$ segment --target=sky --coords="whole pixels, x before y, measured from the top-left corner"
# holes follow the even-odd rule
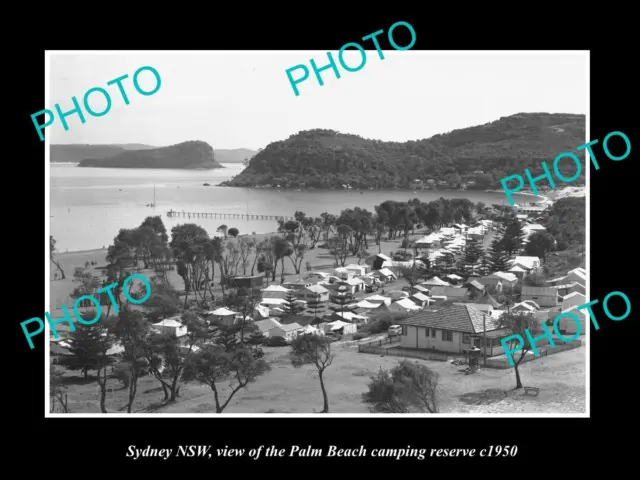
[[[516,113],[535,112],[587,114],[588,56],[581,52],[553,53],[470,53],[411,51],[384,51],[385,60],[381,60],[375,50],[366,50],[366,64],[358,72],[347,72],[338,63],[337,52],[332,52],[342,76],[338,80],[330,68],[321,73],[325,86],[319,86],[310,64],[312,57],[319,68],[328,64],[327,52],[238,52],[50,52],[48,109],[53,110],[56,103],[64,113],[73,108],[71,97],[75,96],[81,105],[86,91],[94,87],[102,87],[110,93],[112,109],[103,117],[92,117],[83,109],[87,123],[82,124],[77,114],[67,117],[69,131],[64,130],[58,117],[45,131],[53,144],[111,144],[136,143],[165,146],[192,140],[206,141],[216,149],[250,148],[255,150],[304,130],[322,128],[387,141],[417,140],[453,130],[487,123]],[[155,94],[146,97],[137,93],[132,82],[133,73],[142,66],[152,66],[161,75],[161,87]],[[300,95],[295,95],[285,71],[302,63],[311,71],[308,79],[298,84]],[[107,82],[125,74],[130,77],[122,82],[131,104],[125,105],[117,85],[107,86]],[[150,71],[143,71],[139,78],[141,89],[151,90],[156,84]],[[99,92],[90,96],[89,104],[94,111],[102,111],[107,104]],[[360,52],[349,50],[344,59],[348,66],[357,66],[361,61]],[[301,69],[291,75],[301,75]]]

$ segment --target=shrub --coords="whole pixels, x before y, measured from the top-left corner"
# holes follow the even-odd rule
[[[369,333],[364,332],[360,332],[353,335],[353,340],[359,340],[365,338],[369,336]]]

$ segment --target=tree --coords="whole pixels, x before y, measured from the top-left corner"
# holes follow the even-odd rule
[[[481,243],[476,240],[469,240],[465,245],[463,261],[465,270],[470,269],[472,272],[474,268],[479,262],[484,257],[485,253]]]
[[[50,236],[50,250],[49,252],[50,256],[50,260],[53,262],[57,269],[61,274],[61,279],[66,279],[65,273],[64,272],[60,265],[59,261],[55,260],[55,255],[57,251],[55,238],[51,235]]]
[[[137,311],[122,311],[119,315],[119,319],[114,328],[114,333],[124,347],[123,358],[127,364],[130,382],[128,383],[129,393],[127,408],[127,413],[131,413],[137,392],[137,386],[139,377],[143,366],[144,352],[146,345],[146,340],[150,330],[149,324],[141,313]]]
[[[287,239],[280,237],[276,237],[273,244],[274,252],[275,262],[281,261],[282,266],[281,273],[281,284],[284,283],[285,275],[285,269],[284,258],[290,256],[294,251],[292,244]],[[272,280],[275,280],[275,267],[274,267]]]
[[[532,256],[536,256],[544,260],[545,262],[547,253],[554,250],[556,242],[553,236],[546,232],[536,232],[531,235],[524,249],[526,254]]]
[[[305,365],[313,365],[317,371],[323,397],[323,408],[321,413],[329,413],[329,401],[324,379],[325,370],[331,365],[334,357],[331,352],[331,340],[327,337],[311,334],[299,336],[292,340],[290,354],[292,365],[299,368]]]
[[[241,321],[239,325],[240,341],[244,342],[245,331],[256,329],[248,321],[254,313],[255,308],[259,305],[262,300],[262,294],[259,288],[246,289],[245,287],[238,289],[237,294],[234,300],[231,304],[240,315],[241,317]]]
[[[86,380],[88,376],[88,372],[96,369],[96,360],[100,346],[99,341],[99,337],[100,331],[90,326],[85,327],[83,326],[70,333],[69,338],[69,351],[71,354],[67,361],[66,368],[73,371],[79,370]],[[88,315],[87,319],[92,319]]]
[[[427,413],[438,413],[438,402],[437,397],[439,375],[424,365],[404,360],[390,370],[381,370],[375,375],[371,377],[371,381],[368,386],[369,390],[362,395],[363,402],[370,404],[369,410],[373,413],[410,413],[414,412]]]
[[[512,352],[522,343],[522,348],[520,351],[520,355],[513,363],[516,379],[516,390],[523,387],[519,371],[519,366],[529,351],[533,349],[526,332],[527,328],[532,338],[539,332],[538,323],[535,317],[526,313],[511,313],[508,309],[499,319],[498,323],[500,328],[505,330],[505,336],[500,340],[504,347],[505,342]]]
[[[348,312],[355,301],[354,297],[350,290],[350,287],[346,284],[341,284],[336,291],[335,291],[330,295],[330,299],[332,303],[336,304],[338,306],[329,306],[330,309],[336,312],[340,311],[343,316],[346,309]]]
[[[298,301],[297,297],[293,291],[288,291],[285,296],[286,303],[282,304],[280,308],[284,311],[283,316],[287,316],[296,315],[301,312],[304,308]]]
[[[67,393],[66,394],[67,387],[62,382],[63,372],[55,366],[53,359],[50,359],[50,412],[55,413],[58,403],[63,413],[69,413]]]
[[[227,225],[223,224],[216,229],[216,232],[223,234],[224,238],[227,239],[228,232],[228,228]]]
[[[162,334],[153,334],[149,337],[144,351],[144,355],[148,362],[152,373],[161,384],[163,389],[165,401],[174,402],[179,396],[179,381],[183,376],[185,367],[195,353],[196,347],[206,341],[209,335],[206,323],[193,312],[185,312],[181,318],[182,324],[187,327],[187,335],[180,338]]]
[[[421,282],[423,276],[426,270],[422,267],[418,267],[419,264],[414,260],[413,264],[411,268],[401,267],[400,270],[401,275],[408,281],[411,287]]]
[[[243,345],[236,345],[227,351],[223,346],[210,344],[203,347],[188,363],[184,373],[185,380],[195,380],[210,387],[214,396],[216,413],[222,413],[239,390],[246,387],[260,376],[271,370],[270,366],[262,359],[256,359],[251,349]],[[220,398],[222,382],[228,382],[229,390],[226,400]]]
[[[108,413],[106,407],[107,379],[108,381],[107,369],[113,362],[113,358],[106,353],[115,345],[115,338],[101,321],[95,324],[87,327],[81,327],[71,334],[69,338],[71,358],[67,368],[74,370],[82,370],[86,379],[88,370],[96,370],[97,374],[96,379],[100,388],[101,393],[100,400],[101,413]],[[87,316],[83,315],[84,320],[92,320],[93,316]]]
[[[307,309],[312,312],[313,312],[314,317],[319,317],[317,316],[324,314],[325,302],[319,301],[319,297],[315,297],[315,298],[307,300]]]
[[[511,255],[517,252],[522,248],[523,242],[525,236],[520,222],[514,214],[506,218],[504,234],[501,241],[502,245],[502,249]]]
[[[492,272],[503,271],[508,270],[510,260],[509,256],[504,249],[503,246],[502,240],[496,237],[491,243],[489,250],[489,263],[490,263]]]
[[[230,228],[229,230],[228,228],[227,234],[235,238],[239,235],[240,232],[239,231],[237,228]]]

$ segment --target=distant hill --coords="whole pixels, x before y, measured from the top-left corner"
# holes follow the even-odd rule
[[[87,145],[74,144],[66,145],[51,145],[50,162],[73,162],[78,163],[85,159],[97,159],[111,157],[128,150],[145,150],[154,149],[160,147],[134,143],[132,144]],[[252,158],[257,152],[253,150],[240,148],[241,149],[214,149],[214,154],[217,161],[221,163],[241,163],[246,159]]]
[[[121,145],[50,145],[50,162],[79,162],[87,158],[104,158],[114,156],[127,150]]]
[[[246,159],[250,159],[256,155],[257,151],[252,150],[248,149],[241,148],[237,149],[213,149],[217,160],[221,163],[242,163]]]
[[[501,188],[500,180],[506,176],[517,173],[523,174],[525,168],[530,168],[532,174],[542,174],[541,162],[546,161],[549,166],[559,153],[567,151],[575,152],[576,147],[585,143],[585,116],[574,114],[520,113],[482,125],[457,130],[425,139],[400,143],[366,139],[359,136],[319,129],[299,132],[285,140],[271,143],[252,158],[248,167],[230,181],[223,183],[230,186],[267,186],[329,188],[342,188],[345,183],[355,188],[415,188],[416,182],[427,187],[436,185],[440,188],[459,188],[463,185],[471,189]],[[560,171],[571,177],[575,171],[574,163],[566,160],[560,163]],[[584,182],[584,170],[577,183]],[[577,156],[584,158],[583,151]]]
[[[138,150],[127,150],[121,147],[112,147],[123,149],[114,155],[101,158],[86,158],[80,161],[78,167],[125,168],[152,168],[175,169],[204,169],[223,168],[215,158],[213,149],[208,143],[201,141],[188,141],[176,145]]]

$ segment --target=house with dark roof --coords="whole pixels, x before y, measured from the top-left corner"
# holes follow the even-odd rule
[[[507,336],[507,331],[499,327],[498,320],[466,304],[458,304],[433,311],[422,311],[398,323],[402,326],[401,347],[413,349],[421,349],[461,354],[470,349],[473,344],[481,349],[484,338],[485,352],[488,357],[504,353],[499,339]]]
[[[533,300],[541,307],[557,307],[561,301],[557,288],[551,287],[537,287],[522,285],[521,301]]]

